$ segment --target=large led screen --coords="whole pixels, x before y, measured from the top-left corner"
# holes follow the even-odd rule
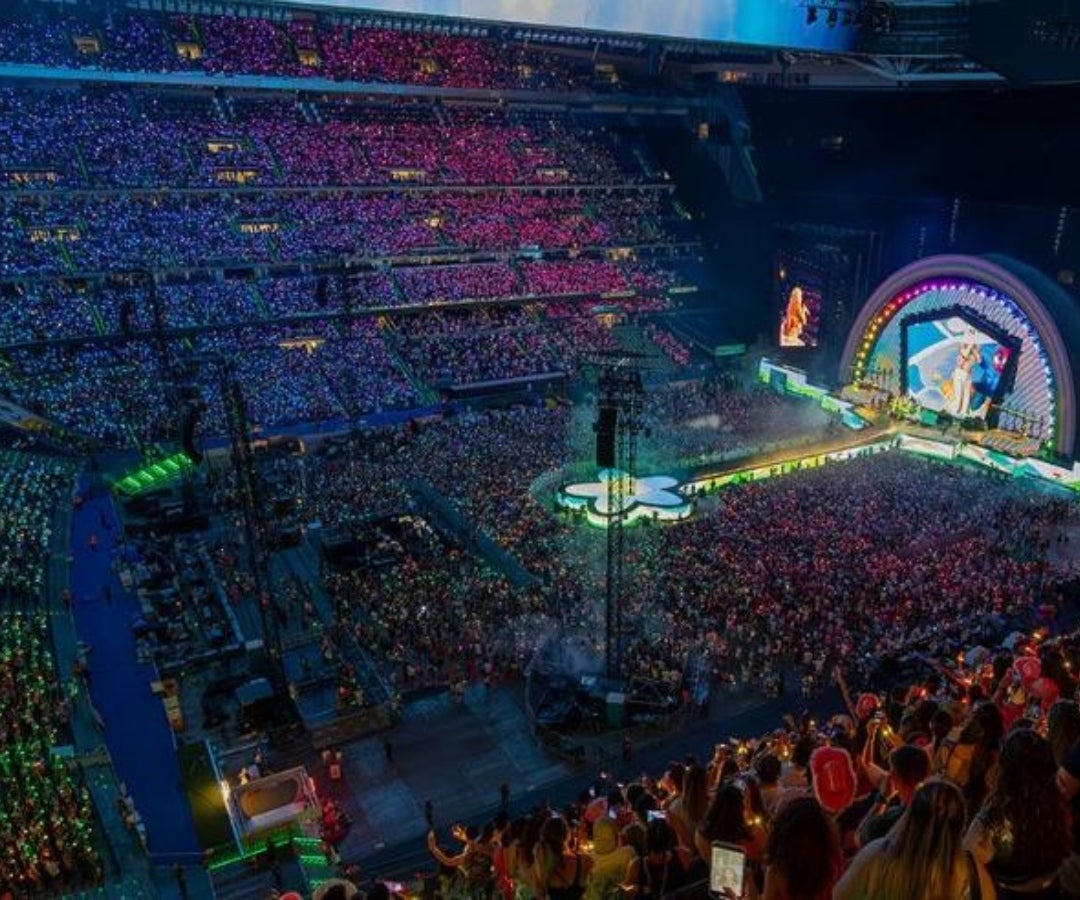
[[[821,320],[822,297],[817,289],[806,284],[796,284],[788,291],[781,317],[779,332],[779,346],[784,347],[817,347]]]
[[[1014,348],[997,336],[958,315],[949,315],[944,317],[909,319],[904,324],[906,393],[924,408],[962,419],[985,419],[999,397]]]

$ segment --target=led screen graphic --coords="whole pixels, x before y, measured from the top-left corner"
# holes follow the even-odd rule
[[[947,319],[958,316],[1010,350],[997,396],[992,402],[996,408],[988,413],[987,424],[1015,432],[1024,432],[1039,440],[1047,439],[1054,434],[1056,401],[1048,358],[1032,323],[1011,298],[982,284],[964,280],[941,278],[913,284],[889,300],[872,321],[863,339],[862,359],[856,376],[858,380],[872,384],[891,394],[910,394],[906,382],[909,372],[910,349],[905,347],[905,336],[914,322]]]
[[[818,345],[821,317],[822,298],[820,292],[808,285],[795,284],[788,292],[781,318],[779,333],[779,343],[781,347],[814,347]]]
[[[821,343],[826,301],[830,294],[832,258],[813,236],[784,232],[778,238],[780,245],[774,256],[774,288],[777,342],[781,348],[815,348]]]
[[[810,16],[803,0],[624,0],[306,0],[306,4],[352,10],[422,15],[612,33],[681,38],[714,42],[840,51],[854,49],[857,30],[849,24],[826,24],[825,15]]]
[[[959,315],[951,315],[944,317],[905,320],[904,325],[904,342],[906,347],[904,367],[907,392],[921,407],[962,419],[977,418],[985,420],[1001,390],[1014,348]]]

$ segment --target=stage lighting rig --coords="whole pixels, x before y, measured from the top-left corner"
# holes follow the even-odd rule
[[[886,6],[883,0],[867,0],[867,2],[851,2],[851,0],[804,0],[800,5],[805,11],[805,24],[812,25],[823,20],[829,28],[844,27],[860,27],[871,22],[874,11],[879,11]]]

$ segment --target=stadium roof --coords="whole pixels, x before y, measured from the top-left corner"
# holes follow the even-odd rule
[[[840,51],[854,48],[856,37],[856,13],[862,5],[846,0],[830,0],[837,17],[831,26],[816,27],[817,13],[809,15],[805,0],[663,0],[546,0],[540,3],[535,0],[313,0],[312,5],[354,11],[443,17],[477,22],[496,23],[656,38],[672,38],[703,42]]]

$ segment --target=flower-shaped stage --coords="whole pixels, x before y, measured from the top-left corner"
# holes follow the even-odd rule
[[[611,519],[619,515],[627,525],[641,518],[672,521],[688,517],[693,509],[693,503],[679,492],[680,482],[671,476],[650,476],[635,478],[617,469],[601,469],[597,481],[565,485],[557,492],[557,502],[560,507],[575,510],[584,510],[589,523],[605,528]],[[621,478],[622,484],[611,484]]]

